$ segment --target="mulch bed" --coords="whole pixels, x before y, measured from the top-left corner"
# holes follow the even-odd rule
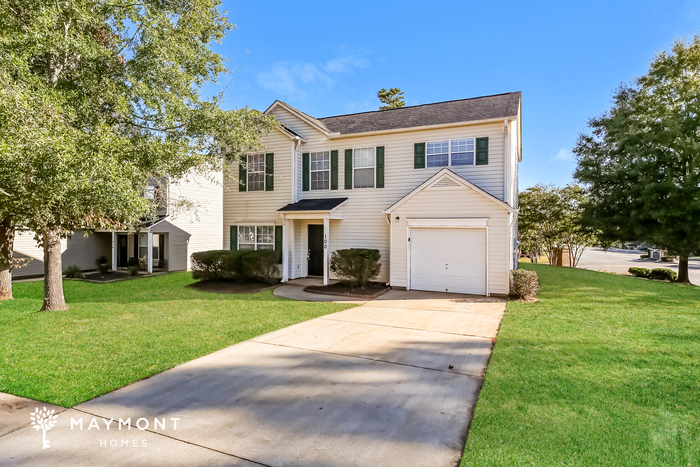
[[[230,281],[199,281],[187,286],[202,291],[216,293],[239,294],[246,294],[255,293],[275,287],[274,285],[252,282],[245,283]]]
[[[324,286],[308,286],[304,288],[304,291],[312,293],[330,295],[348,296],[352,297],[367,298],[376,298],[391,289],[382,283],[370,282],[366,288],[353,288],[346,284],[341,282],[335,284]]]
[[[124,272],[119,272],[109,271],[111,272],[101,273],[99,272],[87,274],[85,275],[84,279],[91,281],[98,282],[109,282],[111,281],[127,279],[130,276]]]

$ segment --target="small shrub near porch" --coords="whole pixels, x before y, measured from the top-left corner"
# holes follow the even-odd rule
[[[378,249],[360,249],[354,248],[337,250],[332,253],[330,269],[335,275],[349,282],[352,287],[356,287],[365,288],[372,279],[376,278],[380,271],[381,265],[381,255]]]
[[[510,295],[518,299],[525,301],[537,301],[536,296],[540,289],[538,277],[536,272],[529,270],[519,269],[511,272]]]
[[[272,250],[244,250],[240,251],[224,250],[213,250],[193,253],[191,257],[193,278],[205,281],[217,281],[221,280],[238,281],[257,281],[272,284],[277,282],[279,274],[279,252]]]

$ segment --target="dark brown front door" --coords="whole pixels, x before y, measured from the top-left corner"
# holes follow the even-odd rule
[[[308,275],[313,276],[324,276],[323,267],[323,225],[308,225]]]
[[[125,235],[117,235],[118,251],[118,256],[117,267],[128,267],[128,237]]]

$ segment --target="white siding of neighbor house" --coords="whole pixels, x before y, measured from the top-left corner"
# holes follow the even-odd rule
[[[101,232],[93,233],[86,237],[82,231],[76,231],[72,236],[61,241],[62,257],[62,266],[64,270],[70,266],[77,266],[83,270],[96,270],[97,259],[104,255],[111,263],[111,234]],[[17,258],[31,257],[32,261],[22,268],[13,271],[13,278],[40,276],[44,274],[43,249],[36,245],[33,232],[27,231],[16,231],[13,254]]]
[[[239,192],[239,179],[225,181],[223,217],[223,241],[218,248],[228,249],[230,244],[230,226],[235,225],[272,224],[281,225],[282,219],[277,210],[292,202],[292,158],[294,142],[290,137],[280,131],[274,131],[264,138],[266,148],[263,152],[267,153],[274,152],[274,191]],[[238,175],[238,169],[234,168],[233,172]]]
[[[167,234],[166,256],[168,260],[168,270],[173,271],[191,269],[191,254],[198,251],[213,250],[220,249],[223,241],[223,221],[222,217],[223,207],[223,174],[217,173],[207,177],[195,174],[189,176],[180,181],[172,183],[169,188],[169,197],[171,205],[178,204],[178,200],[187,200],[188,206],[177,209],[170,208],[169,218],[150,228],[152,233]]]
[[[392,231],[391,286],[407,287],[408,218],[488,218],[488,271],[489,293],[494,294],[508,294],[508,275],[511,253],[508,244],[510,234],[509,215],[507,210],[467,186],[433,186],[416,194],[392,212]]]

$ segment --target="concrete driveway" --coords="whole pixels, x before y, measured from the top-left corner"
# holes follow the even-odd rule
[[[630,267],[641,267],[650,269],[657,268],[668,268],[678,272],[678,264],[651,260],[643,260],[639,257],[646,252],[637,250],[623,250],[614,248],[604,251],[599,248],[588,248],[583,254],[580,260],[578,267],[586,269],[623,274],[627,274]],[[696,284],[700,284],[700,261],[694,259],[689,262],[689,276],[692,283]]]
[[[26,425],[0,436],[0,465],[91,465],[190,466],[194,465],[269,466],[455,466],[459,462],[469,424],[505,307],[504,300],[449,294],[392,291],[359,307],[314,319],[227,348],[59,413],[56,426],[45,433],[51,447],[42,450],[42,433]]]

